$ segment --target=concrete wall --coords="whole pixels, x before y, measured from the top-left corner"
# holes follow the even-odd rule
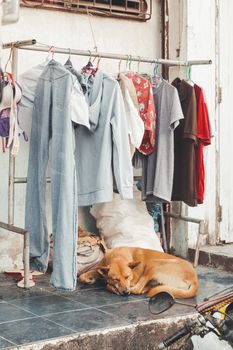
[[[231,151],[233,148],[232,130],[233,126],[232,103],[233,97],[233,81],[232,77],[233,61],[233,43],[229,35],[231,32],[232,24],[233,2],[230,0],[218,0],[219,18],[219,85],[222,90],[222,101],[219,106],[218,124],[219,146],[219,188],[220,190],[219,201],[222,208],[222,219],[220,226],[219,239],[228,242],[233,242],[233,188],[232,184],[233,172],[233,164],[231,160]]]
[[[213,65],[192,66],[192,80],[204,88],[208,105],[210,118],[215,129],[217,115],[216,94],[216,74],[217,69],[216,54],[216,14],[215,1],[209,0],[202,1],[198,0],[194,1],[190,0],[177,0],[169,2],[170,22],[170,26],[169,30],[170,38],[170,58],[188,60],[205,60],[212,59]],[[212,145],[207,147],[205,151],[206,183],[205,200],[203,204],[195,208],[191,208],[179,203],[173,203],[172,210],[179,213],[182,210],[182,214],[206,220],[205,230],[206,234],[203,238],[203,243],[209,242],[213,244],[216,242],[216,237],[218,229],[218,225],[216,216],[217,212],[218,200],[217,184],[218,180],[218,173],[216,153],[217,145],[217,137],[212,139]],[[198,230],[198,224],[190,224],[180,221],[172,220],[172,243],[176,250],[180,254],[184,256],[186,255],[188,247],[195,247]],[[185,77],[185,68],[170,68],[170,80],[173,80],[176,76]]]
[[[57,12],[35,9],[31,9],[21,8],[20,21],[16,24],[3,27],[3,42],[22,40],[35,38],[39,42],[60,47],[80,49],[93,49],[94,45],[88,18],[86,15],[73,14],[62,12]],[[153,0],[153,14],[151,20],[147,22],[140,22],[128,20],[115,19],[91,16],[91,19],[97,45],[99,51],[127,54],[151,57],[160,57],[161,54],[160,49],[161,45],[160,34],[161,23],[160,14],[160,0]],[[22,242],[19,236],[0,230],[0,271],[15,268],[21,263]],[[0,154],[0,220],[7,222],[8,160],[8,154]],[[33,66],[45,60],[48,54],[26,51],[20,51],[19,55],[18,74]],[[15,186],[15,224],[24,227],[25,184]],[[29,145],[22,142],[20,152],[16,160],[16,176],[26,176]],[[100,68],[111,75],[118,73],[118,61],[114,61],[101,59]],[[75,67],[80,68],[87,62],[87,58],[77,57],[71,57]],[[21,119],[22,126],[30,132],[30,117],[25,114]],[[152,72],[152,67],[148,64],[141,64],[139,69],[145,72]],[[65,62],[68,56],[55,54],[55,58],[61,62]],[[3,61],[6,61],[8,53],[5,49],[4,54]],[[137,64],[132,64],[131,68],[137,70]],[[48,218],[50,223],[50,210],[48,205]],[[48,190],[47,201],[49,203],[50,196]],[[125,70],[125,63],[123,62],[121,68]]]

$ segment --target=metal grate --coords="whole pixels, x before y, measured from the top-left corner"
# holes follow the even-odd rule
[[[152,5],[152,0],[21,0],[21,5],[26,7],[37,8],[42,8],[47,9],[67,11],[77,13],[85,13],[89,12],[93,14],[98,15],[140,20],[141,21],[145,21],[151,19]]]

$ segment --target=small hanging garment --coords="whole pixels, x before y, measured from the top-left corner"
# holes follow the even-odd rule
[[[21,89],[17,83],[13,79],[12,75],[9,73],[5,73],[5,77],[4,86],[2,93],[2,99],[0,105],[0,136],[3,140],[2,144],[4,153],[5,149],[5,145],[8,147],[12,146],[11,151],[11,155],[17,155],[19,148],[19,135],[23,133],[25,141],[27,141],[27,137],[24,131],[20,128],[18,118],[18,103],[20,102],[22,95]]]
[[[142,119],[144,123],[145,129],[143,139],[139,149],[140,152],[145,155],[148,155],[152,153],[154,149],[155,139],[155,129],[156,115],[153,97],[152,88],[150,82],[144,77],[137,73],[127,73],[126,76],[132,80],[136,89],[139,106],[139,112]]]
[[[131,155],[133,156],[135,149],[140,147],[143,138],[144,132],[144,124],[139,114],[139,107],[135,88],[133,82],[122,73],[118,74],[118,80],[120,85],[124,101],[127,120],[128,128],[129,140],[130,138]]]
[[[205,102],[204,94],[202,88],[195,84],[194,87],[196,96],[197,104],[197,134],[198,144],[196,152],[196,182],[197,200],[198,204],[202,204],[204,200],[205,182],[205,173],[204,158],[203,151],[204,147],[211,144],[210,130],[209,123],[209,118],[207,106]]]

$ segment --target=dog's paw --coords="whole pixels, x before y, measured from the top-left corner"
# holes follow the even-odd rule
[[[86,282],[88,284],[94,284],[96,281],[96,279],[92,277],[91,279],[91,277],[87,279]]]
[[[131,286],[130,292],[131,294],[140,295],[145,293],[145,291],[146,293],[148,289],[144,287],[145,288],[141,288],[136,285],[132,287]]]
[[[137,288],[133,287],[130,289],[130,293],[133,294],[138,295],[142,294],[140,290]]]
[[[96,282],[96,278],[92,276],[85,276],[85,274],[79,276],[79,281],[86,284],[94,284]]]
[[[115,294],[120,295],[119,291],[113,286],[109,284],[107,284],[106,287],[107,290]]]

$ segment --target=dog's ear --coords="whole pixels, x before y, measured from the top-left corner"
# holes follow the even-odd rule
[[[98,273],[104,277],[106,277],[107,274],[110,268],[108,267],[103,267],[105,266],[101,267],[98,269]]]
[[[137,262],[131,262],[127,265],[132,269],[135,268],[137,266],[142,262],[139,261],[135,261]]]

